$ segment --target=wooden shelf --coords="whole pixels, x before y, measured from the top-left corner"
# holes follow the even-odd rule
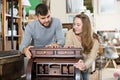
[[[14,36],[13,35],[13,39],[11,38],[11,40],[17,40],[16,41],[18,46],[16,47],[16,51],[17,50],[20,48],[18,47],[20,45],[22,33],[22,0],[2,0],[2,50],[6,50],[4,51],[8,50],[7,47],[10,46],[11,48],[9,49],[12,49],[11,45],[13,44],[9,45],[7,44],[8,38],[8,37],[12,37],[12,36],[11,36],[7,34],[8,32],[8,28],[9,30],[10,28],[11,32],[14,27],[12,26],[15,26],[15,31],[16,29],[17,34]],[[15,15],[13,15],[9,14],[10,8],[11,10],[11,4],[12,6],[16,6],[14,5],[18,6],[15,8],[18,10],[18,14],[14,16]],[[17,38],[18,39],[14,39],[14,37]],[[14,12],[12,13],[14,14]],[[10,38],[9,40],[10,42]],[[13,2],[13,5],[12,4]]]
[[[19,16],[14,16],[12,17],[17,19],[18,18],[22,18]],[[10,17],[11,19],[11,15],[10,14],[6,14],[6,17]]]
[[[15,35],[12,37],[21,37],[21,35]],[[6,35],[6,37],[11,37],[11,35]]]
[[[67,28],[68,30],[72,29],[73,25],[73,23],[62,23],[63,28]]]

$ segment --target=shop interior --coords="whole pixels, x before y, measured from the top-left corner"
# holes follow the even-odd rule
[[[52,17],[56,17],[60,19],[62,23],[63,28],[62,29],[64,33],[64,34],[71,29],[72,29],[73,25],[73,20],[74,16],[83,12],[89,16],[91,22],[92,30],[99,36],[100,44],[96,59],[93,63],[89,71],[90,73],[89,79],[92,80],[119,80],[120,78],[120,0],[0,0],[0,79],[3,80],[34,80],[34,72],[36,77],[37,76],[41,76],[46,79],[44,80],[49,80],[51,77],[54,80],[74,80],[68,77],[73,77],[77,80],[76,76],[80,77],[80,71],[75,69],[74,68],[73,64],[65,63],[64,64],[64,57],[66,60],[65,56],[58,56],[62,58],[58,60],[63,61],[63,63],[57,64],[60,61],[57,62],[58,57],[56,58],[52,56],[51,57],[54,61],[56,60],[56,64],[49,63],[49,59],[48,62],[46,57],[47,64],[41,61],[42,62],[37,62],[37,60],[40,61],[39,59],[34,60],[34,58],[29,60],[24,54],[19,51],[19,48],[26,25],[30,22],[38,18],[35,14],[35,7],[40,3],[44,3],[50,7],[51,15]],[[65,77],[65,79],[60,79],[56,78],[54,79],[53,76],[61,77]],[[37,63],[33,69],[33,65],[33,61]],[[72,49],[71,49],[71,51],[73,50],[76,55],[76,49]],[[107,45],[111,47],[107,48],[108,51],[105,50]],[[76,58],[72,60],[74,61],[79,60]],[[38,80],[43,80],[45,79],[38,78]],[[108,54],[106,53],[111,53],[107,56],[104,56]],[[68,58],[72,58],[71,54]],[[65,54],[66,52],[63,48],[63,50]],[[36,58],[40,57],[36,55],[35,58],[38,57]],[[31,70],[35,69],[35,73],[34,71]],[[43,48],[43,53],[45,53]],[[33,50],[34,55],[33,56],[35,55],[34,51]],[[36,50],[36,54],[38,50]],[[64,71],[67,70],[66,72]]]

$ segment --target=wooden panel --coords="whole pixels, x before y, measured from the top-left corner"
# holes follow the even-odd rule
[[[24,56],[23,55],[19,55],[17,51],[15,51],[12,53],[11,54],[12,51],[0,51],[0,80],[14,80],[21,77],[24,73]]]
[[[63,24],[63,28],[67,28],[68,30],[72,29],[73,25],[72,23],[63,23],[62,26]]]

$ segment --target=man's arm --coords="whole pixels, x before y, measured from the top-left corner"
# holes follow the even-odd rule
[[[23,34],[23,36],[20,46],[19,50],[23,53],[29,58],[30,58],[31,54],[29,51],[29,48],[31,47],[28,47],[31,41],[31,35],[32,33],[31,32],[32,28],[31,30],[29,25],[27,25]]]
[[[57,27],[56,28],[56,36],[57,44],[61,45],[62,46],[63,46],[65,41],[64,34],[62,30],[62,24],[59,20]]]

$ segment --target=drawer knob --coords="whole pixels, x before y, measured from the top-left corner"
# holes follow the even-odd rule
[[[64,53],[67,54],[66,50]]]
[[[56,73],[56,71],[53,72]]]
[[[45,51],[42,53],[46,54],[48,52]]]

